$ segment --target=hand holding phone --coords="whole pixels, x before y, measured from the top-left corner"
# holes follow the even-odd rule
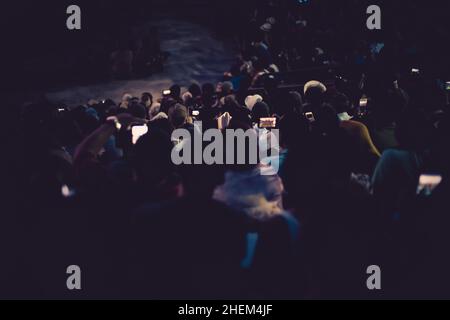
[[[305,116],[307,120],[311,123],[315,122],[315,118],[313,113],[311,112],[307,112],[306,114],[305,112]]]
[[[432,193],[436,188],[442,181],[442,176],[440,175],[426,174],[422,174],[419,179],[419,181],[417,189],[417,194],[422,194],[422,193],[427,196],[431,195]]]
[[[368,99],[366,98],[361,98],[360,101],[360,107],[367,107],[368,103]]]

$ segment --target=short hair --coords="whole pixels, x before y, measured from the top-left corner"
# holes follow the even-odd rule
[[[147,117],[147,110],[145,106],[140,103],[132,103],[128,108],[128,113],[129,113],[135,117],[138,118],[142,119],[146,119]]]
[[[169,119],[172,125],[176,128],[178,128],[185,124],[187,120],[188,116],[188,111],[186,107],[180,104],[176,104],[174,107],[170,108],[169,113]]]
[[[232,83],[228,81],[225,81],[222,85],[222,94],[224,95],[228,95],[232,93],[234,89],[234,87]]]

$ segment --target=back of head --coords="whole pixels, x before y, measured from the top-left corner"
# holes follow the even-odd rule
[[[281,112],[280,116],[293,113],[300,115],[303,114],[303,99],[300,93],[299,93],[295,91],[290,91],[285,97],[284,101],[285,102],[280,105],[279,110]]]
[[[147,134],[140,138],[135,146],[135,155],[133,161],[138,177],[139,183],[149,186],[154,187],[174,172],[174,166],[171,157],[173,146],[169,135],[162,131],[155,129],[151,129]]]
[[[266,118],[270,116],[270,109],[268,105],[264,102],[257,102],[254,106],[252,110],[252,116],[253,122],[258,123],[261,118]]]
[[[325,98],[325,94],[327,90],[326,86],[322,83],[318,81],[313,80],[305,84],[304,88],[305,100],[309,103],[313,104],[314,105],[319,105],[323,103]]]
[[[202,90],[200,86],[198,84],[194,83],[192,84],[191,84],[188,90],[192,95],[192,97],[196,98],[201,96],[202,94]]]
[[[234,87],[232,83],[228,81],[225,81],[222,85],[222,96],[227,96],[233,93]]]
[[[175,84],[170,87],[171,95],[174,99],[179,99],[181,95],[181,87],[179,85]]]
[[[323,104],[319,109],[315,116],[316,118],[315,129],[319,131],[320,134],[332,134],[340,129],[339,123],[339,119],[337,115],[336,111],[331,105],[327,104]]]
[[[141,103],[145,105],[147,107],[151,107],[153,104],[153,97],[151,93],[146,92],[142,94],[141,99]]]
[[[168,114],[170,109],[177,104],[177,101],[171,97],[164,97],[161,102],[160,111],[166,114]]]
[[[177,104],[169,110],[169,120],[173,126],[175,128],[179,128],[183,126],[186,122],[188,118],[188,111],[186,107],[180,104]]]
[[[206,107],[210,107],[214,105],[216,103],[217,99],[214,85],[210,83],[207,83],[203,85],[202,90],[202,96],[203,106]]]
[[[139,103],[132,103],[128,108],[128,113],[129,113],[135,117],[138,118],[142,119],[146,119],[147,117],[147,110],[145,106],[143,104]]]

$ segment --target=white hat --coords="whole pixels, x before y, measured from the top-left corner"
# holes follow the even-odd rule
[[[307,91],[312,88],[319,88],[323,93],[327,91],[327,87],[322,83],[320,81],[312,80],[305,84],[304,89],[304,93],[305,95]]]
[[[245,100],[245,104],[251,112],[256,103],[261,102],[263,101],[263,97],[257,94],[256,95],[252,95],[248,96]]]

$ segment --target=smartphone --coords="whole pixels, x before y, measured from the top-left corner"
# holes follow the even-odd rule
[[[305,113],[305,116],[308,121],[312,123],[313,122],[315,122],[315,118],[313,113],[312,112],[309,112]]]
[[[196,110],[194,110],[191,112],[191,116],[194,117],[198,117],[200,115],[200,111]]]
[[[148,127],[145,123],[145,125],[138,125],[132,126],[131,130],[132,134],[132,141],[133,145],[135,145],[139,139],[141,137],[148,133]]]
[[[411,73],[414,74],[419,74],[420,73],[420,69],[416,68],[412,68]]]
[[[259,128],[276,128],[277,122],[277,118],[272,117],[270,118],[261,118],[259,124]]]
[[[70,198],[76,195],[76,191],[68,186],[69,185],[63,185],[61,188],[61,195],[65,198]]]
[[[450,91],[450,81],[448,81],[447,80],[446,85],[445,87],[446,91]]]
[[[368,99],[366,98],[361,98],[360,101],[359,106],[362,107],[367,107],[368,103]]]
[[[163,93],[163,97],[166,97],[171,95],[171,90],[164,90]]]
[[[435,190],[437,186],[439,186],[442,181],[442,177],[441,175],[433,174],[422,174],[419,179],[419,181],[417,189],[417,194],[423,194],[427,196],[431,195],[434,190]]]

